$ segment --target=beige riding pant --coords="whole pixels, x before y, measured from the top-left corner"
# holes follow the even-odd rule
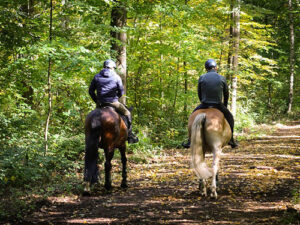
[[[131,118],[131,114],[129,110],[126,107],[126,106],[118,101],[114,102],[108,103],[104,103],[110,105],[111,105],[116,108],[117,111],[121,113],[121,114],[126,116],[130,118]]]

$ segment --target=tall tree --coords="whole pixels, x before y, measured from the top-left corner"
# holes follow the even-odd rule
[[[188,114],[187,111],[187,100],[188,84],[188,75],[186,67],[186,61],[183,62],[184,76],[184,105],[183,109],[185,118],[184,118],[185,120]]]
[[[233,49],[232,54],[233,54],[232,61],[232,68],[233,72],[232,79],[232,102],[231,107],[232,113],[235,117],[236,113],[237,92],[238,74],[238,66],[239,50],[240,30],[240,0],[232,0],[231,3],[233,5],[232,18],[233,28],[232,26],[232,30],[233,46],[232,44]]]
[[[289,60],[290,66],[289,70],[290,70],[289,96],[288,111],[286,112],[291,113],[292,109],[293,99],[293,90],[294,82],[295,64],[295,39],[294,28],[293,9],[293,5],[292,0],[288,0],[289,16],[289,26],[290,36],[289,34],[290,42],[290,56]]]
[[[126,45],[127,39],[127,35],[125,30],[124,29],[126,26],[127,20],[127,16],[126,1],[118,1],[114,0],[115,5],[112,9],[111,16],[111,23],[112,31],[111,29],[112,45],[112,55],[116,57],[117,61],[117,68],[121,76],[123,84],[125,89],[125,94],[126,92],[126,86],[127,66]],[[121,100],[125,105],[126,101],[126,98],[122,98]]]
[[[186,61],[183,62],[184,76],[184,105],[183,109],[184,113],[184,119],[186,119],[188,114],[187,111],[187,100],[188,84],[188,75],[186,65],[187,65]],[[189,5],[188,4],[188,0],[185,0],[185,6]]]
[[[25,21],[27,20],[25,19],[29,19],[33,18],[34,14],[34,0],[29,0],[28,2],[24,2],[20,8],[20,11],[25,15],[24,17],[24,21],[22,24],[22,25],[25,29],[29,29],[26,27],[28,27]],[[33,98],[33,89],[28,80],[30,80],[25,78],[25,76],[22,81],[22,83],[24,87],[24,91],[22,94],[22,96],[26,99],[25,102],[30,105],[32,106]],[[19,59],[26,58],[26,56],[22,54],[17,54]]]
[[[230,12],[231,10],[230,19],[229,36],[228,46],[228,50],[227,67],[227,71],[228,71],[227,75],[227,79],[230,80],[229,88],[231,91],[231,86],[232,70],[233,54],[232,55],[233,47],[233,17],[232,19],[233,11],[233,1],[231,0],[230,5]]]
[[[48,149],[48,133],[50,120],[52,108],[52,99],[51,80],[51,68],[52,60],[51,62],[51,57],[49,54],[48,63],[47,81],[48,95],[48,108],[47,117],[46,121],[44,134],[45,146],[45,154],[47,153]],[[51,44],[52,40],[52,25],[53,13],[53,4],[52,0],[50,0],[50,13],[49,32],[49,41]]]

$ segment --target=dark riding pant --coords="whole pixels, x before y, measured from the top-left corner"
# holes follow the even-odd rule
[[[229,110],[222,104],[205,103],[201,103],[200,105],[195,108],[193,112],[199,109],[215,108],[221,111],[224,115],[224,116],[228,122],[230,126],[232,133],[232,138],[233,136],[234,124],[234,120],[233,116]]]

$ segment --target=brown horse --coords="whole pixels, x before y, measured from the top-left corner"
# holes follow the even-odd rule
[[[201,109],[194,112],[190,115],[188,126],[191,143],[191,165],[195,172],[198,178],[202,179],[203,183],[203,194],[207,197],[207,179],[212,177],[211,192],[211,197],[217,198],[216,185],[217,187],[217,179],[220,157],[222,149],[229,141],[231,137],[231,129],[222,112],[216,109],[212,108],[206,109]],[[209,153],[209,152],[213,154],[213,159],[212,168],[208,167],[205,162],[205,153]]]
[[[114,155],[115,148],[119,149],[121,154],[122,168],[122,180],[121,187],[126,189],[127,185],[127,175],[126,166],[127,162],[126,153],[126,142],[128,135],[127,127],[123,120],[117,112],[111,107],[105,107],[100,109],[98,108],[89,113],[86,118],[85,125],[85,142],[86,146],[85,151],[85,164],[84,175],[85,187],[84,191],[86,195],[90,193],[90,185],[98,181],[98,167],[97,163],[98,155],[98,147],[103,148],[105,153],[105,187],[107,190],[111,189],[111,161]]]

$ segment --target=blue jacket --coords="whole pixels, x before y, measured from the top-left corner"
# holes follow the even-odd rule
[[[91,83],[89,89],[89,93],[91,97],[95,103],[109,103],[118,101],[118,100],[124,93],[124,89],[121,78],[112,70],[107,68],[104,69],[99,72],[101,73],[96,74]],[[95,94],[95,90],[97,91],[97,95]]]
[[[201,76],[200,77],[198,81],[198,96],[200,100],[202,103],[211,104],[221,104],[224,96],[224,104],[227,108],[229,93],[227,83],[225,77],[224,77],[220,75],[215,71],[214,70],[210,70],[205,74]]]

